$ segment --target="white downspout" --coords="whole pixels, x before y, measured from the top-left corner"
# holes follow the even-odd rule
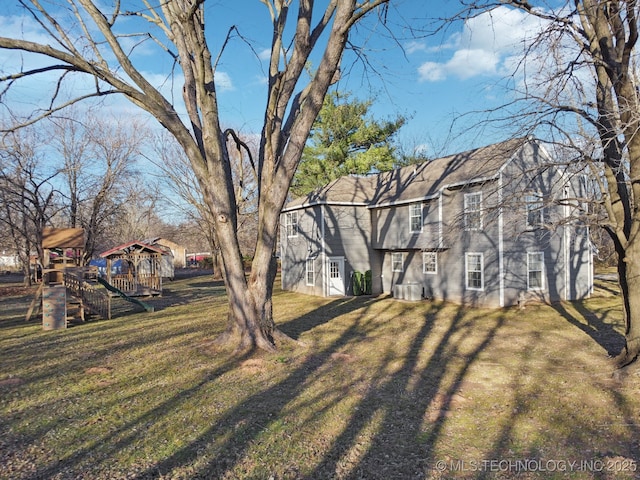
[[[505,307],[505,289],[504,266],[504,234],[503,229],[504,229],[503,206],[503,172],[500,170],[498,181],[498,203],[499,207],[498,212],[498,225],[499,229],[498,248],[499,274],[499,303],[500,307]]]
[[[443,229],[443,190],[441,189],[439,193],[438,202],[438,244],[439,248],[444,248]]]
[[[325,205],[321,205],[320,209],[321,217],[321,274],[322,280],[323,296],[328,296],[327,292],[328,290],[328,279],[326,275],[326,254],[325,231]]]
[[[570,234],[571,236],[570,227],[571,223],[568,221],[570,213],[566,200],[568,198],[567,185],[563,186],[563,204],[564,228],[564,243],[565,269],[564,279],[565,277],[564,294],[564,300],[566,301],[570,300],[569,291],[570,293],[570,270],[571,266],[570,257]]]

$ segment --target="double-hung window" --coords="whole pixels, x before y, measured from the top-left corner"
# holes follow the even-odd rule
[[[399,252],[392,252],[391,255],[392,271],[395,272],[403,272],[404,270],[404,257],[403,253]]]
[[[543,224],[543,207],[542,196],[538,193],[531,193],[525,196],[526,214],[526,224],[527,228],[540,228]]]
[[[314,274],[314,259],[307,259],[306,262],[306,285],[311,286],[313,286],[315,281]]]
[[[423,227],[423,212],[422,203],[413,203],[409,205],[410,233],[418,233],[422,231]]]
[[[543,252],[527,252],[528,290],[540,290],[544,289],[544,256]]]
[[[465,273],[467,290],[484,290],[484,262],[482,253],[465,253]]]
[[[286,233],[287,237],[297,237],[298,233],[298,212],[287,212],[285,215],[285,225]]]
[[[468,193],[464,195],[464,220],[465,230],[480,230],[483,228],[482,213],[482,192],[476,192],[474,193]]]
[[[423,259],[422,257],[423,263],[423,274],[437,274],[437,252],[423,252]]]

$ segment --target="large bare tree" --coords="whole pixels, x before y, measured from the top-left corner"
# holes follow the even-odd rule
[[[218,5],[200,0],[142,0],[126,3],[126,12],[121,1],[63,0],[45,3],[38,0],[15,0],[19,5],[40,24],[49,38],[45,41],[0,37],[0,48],[30,52],[52,59],[46,65],[31,69],[16,67],[16,71],[1,78],[6,90],[26,78],[43,73],[59,73],[60,80],[44,115],[66,104],[57,96],[67,75],[82,73],[96,78],[96,89],[82,97],[119,94],[150,114],[175,137],[189,159],[195,176],[201,186],[206,204],[213,214],[217,241],[222,253],[229,304],[228,327],[223,339],[237,338],[239,349],[258,347],[269,350],[275,349],[274,337],[277,332],[272,317],[271,300],[275,271],[274,251],[276,246],[279,215],[311,127],[329,86],[338,79],[340,63],[352,29],[364,17],[386,5],[389,0],[329,0],[318,7],[313,0],[261,0],[272,31],[266,104],[259,153],[254,165],[258,188],[258,229],[254,257],[249,275],[245,276],[237,233],[237,208],[226,136],[221,126],[215,75],[226,41],[214,56],[208,43],[206,15],[220,15],[215,10]],[[130,49],[146,40],[158,42],[165,55],[172,56],[184,78],[183,97],[188,119],[183,121],[175,106],[136,68]],[[317,68],[307,82],[305,67],[313,54]],[[59,16],[70,13],[75,17],[73,22],[62,22]],[[82,99],[77,97],[67,101],[72,103]]]
[[[590,198],[598,203],[590,218],[607,231],[615,246],[626,324],[624,349],[616,359],[617,367],[623,367],[637,360],[640,350],[640,181],[640,134],[640,97],[637,80],[638,2],[634,0],[617,1],[595,0],[567,0],[550,4],[544,1],[502,0],[481,2],[466,2],[462,15],[466,18],[508,7],[521,13],[537,27],[530,32],[523,46],[524,55],[516,69],[511,102],[491,118],[495,120],[508,122],[510,127],[519,122],[527,131],[546,130],[546,137],[570,147],[575,161],[591,160],[593,176],[600,190]]]

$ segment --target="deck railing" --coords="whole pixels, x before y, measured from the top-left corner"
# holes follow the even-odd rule
[[[149,294],[161,291],[161,280],[159,276],[148,274],[139,274],[135,277],[128,275],[113,275],[110,280],[111,285],[128,294],[137,292],[144,293],[145,290],[149,290]]]
[[[105,319],[110,319],[110,299],[105,290],[84,280],[85,274],[84,269],[74,269],[72,270],[66,270],[63,277],[65,286],[69,295],[77,298],[80,300],[82,307]]]

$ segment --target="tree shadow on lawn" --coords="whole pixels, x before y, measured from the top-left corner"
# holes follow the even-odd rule
[[[154,307],[154,311],[160,311],[170,307],[185,305],[191,304],[196,301],[207,300],[213,297],[218,297],[225,296],[226,292],[224,282],[219,280],[213,280],[210,275],[207,280],[201,276],[189,278],[180,282],[165,282],[163,285],[163,292],[161,296],[143,298],[142,301]]]
[[[467,376],[514,315],[509,309],[484,318],[482,312],[470,314],[467,309],[442,303],[423,304],[420,316],[411,318],[416,312],[413,304],[398,305],[398,301],[362,298],[354,301],[337,300],[281,325],[285,332],[297,338],[303,333],[326,325],[330,319],[349,313],[349,324],[344,325],[333,341],[302,357],[282,379],[234,405],[194,439],[162,460],[138,473],[131,472],[128,477],[139,479],[184,477],[184,470],[189,471],[189,478],[269,478],[277,470],[275,478],[346,478],[350,479],[429,478],[435,473],[435,447],[442,439],[449,419],[456,413],[460,392],[464,393]],[[40,469],[27,479],[45,478],[77,471],[91,458],[95,465],[107,466],[124,449],[136,444],[144,433],[145,426],[162,418],[179,418],[191,399],[196,398],[207,385],[241,365],[246,358],[227,359],[187,390],[180,390],[156,406],[84,447],[70,457]],[[542,369],[534,382],[526,382],[517,375],[509,386],[516,400],[515,408],[496,439],[487,439],[487,448],[495,455],[507,455],[515,436],[515,424],[522,420],[539,388],[545,384],[547,371]],[[285,419],[291,419],[283,434],[289,435],[293,444],[303,431],[314,431],[312,437],[325,436],[324,443],[310,439],[313,450],[306,458],[289,459],[283,464],[285,452],[269,451],[269,437],[285,423]],[[398,330],[411,325],[413,337],[398,351],[394,335],[387,333],[382,344],[378,336],[381,316],[388,311],[394,312],[387,320],[398,323]],[[317,421],[339,408],[344,396],[355,400],[343,425],[334,431],[315,431]],[[350,362],[358,362],[357,351],[365,351],[370,346],[375,347],[379,362],[367,373],[366,382],[361,378],[349,378]],[[322,380],[328,371],[345,376],[340,384],[326,383],[327,389],[316,392],[309,398],[309,384]],[[524,340],[525,355],[515,367],[526,373],[533,358],[525,354],[542,340],[533,334]],[[262,465],[250,457],[263,442],[269,464]],[[633,409],[627,405],[624,418],[633,421]],[[489,478],[480,471],[474,478]],[[304,453],[305,445],[296,445],[299,451]],[[532,455],[541,453],[532,447],[529,451]],[[621,397],[618,406],[626,405]]]
[[[33,301],[37,290],[34,286],[25,290],[25,293],[21,295],[5,295],[0,292],[0,329],[9,328],[29,327],[35,324],[41,323],[41,315],[37,315],[41,310],[41,306],[39,302],[35,303],[31,318],[26,321],[26,314]]]
[[[353,297],[343,297],[337,298],[326,304],[321,307],[283,323],[278,323],[277,328],[292,338],[298,340],[302,334],[327,323],[333,319],[342,315],[350,313],[361,308],[365,308],[380,299],[379,298],[368,296],[357,296]]]
[[[501,427],[485,457],[490,462],[479,468],[473,478],[482,479],[519,477],[532,478],[583,478],[587,479],[638,478],[636,472],[640,458],[640,423],[636,412],[637,404],[628,401],[637,396],[633,388],[626,388],[611,378],[610,364],[602,358],[585,366],[570,349],[547,356],[542,356],[535,346],[546,340],[532,332],[522,355],[514,360],[512,367],[515,372],[505,390],[513,393],[503,418]],[[606,323],[590,322],[598,329],[590,331],[561,305],[553,305],[569,322],[587,333],[599,346],[609,345],[612,336]],[[588,318],[592,314],[580,303],[577,307]],[[579,387],[575,388],[565,386],[569,380]],[[523,427],[525,425],[527,442],[523,442]],[[554,373],[559,371],[564,372],[558,379]]]
[[[613,357],[619,353],[624,348],[625,342],[624,335],[617,331],[612,323],[605,321],[610,311],[605,312],[602,314],[597,313],[585,306],[584,302],[580,301],[576,301],[571,303],[576,310],[579,316],[575,315],[568,311],[564,303],[560,302],[553,303],[551,306],[564,318],[571,324],[583,332],[591,338],[600,346],[604,349],[609,357]]]
[[[433,465],[437,459],[433,458],[432,449],[440,437],[446,420],[453,412],[460,397],[459,392],[468,371],[480,354],[492,341],[504,323],[502,315],[479,336],[477,344],[469,350],[461,345],[467,337],[462,332],[474,327],[475,322],[469,323],[465,316],[465,307],[459,307],[445,331],[431,350],[431,355],[426,364],[421,365],[419,360],[425,349],[430,347],[440,308],[436,303],[422,321],[421,327],[410,346],[402,366],[392,375],[386,378],[382,370],[377,373],[382,381],[377,388],[369,390],[358,406],[358,412],[352,419],[349,425],[335,441],[331,449],[312,473],[311,478],[329,478],[342,470],[341,478],[425,478],[433,469]],[[358,444],[360,438],[379,413],[380,417],[366,453],[350,458],[345,454]]]
[[[499,331],[504,321],[502,317],[484,329],[477,344],[468,352],[462,345],[467,337],[463,332],[475,327],[465,317],[465,309],[459,308],[443,333],[434,331],[435,323],[444,304],[433,304],[422,318],[415,318],[420,325],[403,358],[402,365],[391,375],[388,367],[399,358],[393,349],[379,352],[383,359],[370,376],[345,428],[334,438],[328,439],[332,443],[321,456],[313,461],[315,465],[310,472],[302,473],[306,465],[279,466],[289,472],[281,478],[420,478],[425,476],[433,461],[431,450],[455,401],[455,395],[471,365]],[[225,439],[203,465],[198,467],[192,478],[236,478],[232,472],[237,468],[243,469],[240,463],[264,431],[285,417],[305,417],[304,409],[291,410],[291,403],[303,394],[309,383],[323,374],[327,367],[341,358],[338,354],[347,347],[368,342],[368,334],[375,334],[377,323],[369,310],[375,300],[352,303],[360,306],[361,311],[350,327],[345,329],[334,342],[322,350],[310,355],[282,381],[240,403],[192,443],[135,478],[141,479],[167,474],[186,465],[196,465],[200,448],[221,438]],[[288,332],[297,332],[315,325],[310,319],[326,319],[341,303],[332,301],[327,312],[317,311],[304,315],[300,322],[291,321]],[[315,399],[323,407],[313,417],[330,412],[343,399],[339,391],[322,391]],[[348,454],[361,443],[361,436],[372,427],[370,445],[363,454],[348,459]],[[269,466],[253,465],[254,469],[246,478],[266,478],[270,475]],[[438,407],[425,431],[425,415],[435,403]],[[434,345],[428,361],[423,365],[426,343]],[[304,425],[296,425],[295,430],[305,429]],[[305,404],[313,406],[314,400],[310,399]],[[348,309],[348,304],[342,303],[341,308]],[[407,306],[405,312],[412,312],[411,306]],[[360,388],[355,383],[347,388]]]
[[[113,458],[117,457],[118,452],[136,443],[141,433],[160,418],[173,411],[179,411],[188,400],[199,392],[205,385],[237,367],[244,357],[230,358],[223,362],[215,369],[207,373],[199,382],[189,389],[180,391],[179,395],[173,396],[141,415],[117,428],[111,429],[109,433],[93,440],[84,447],[77,450],[69,457],[51,462],[49,466],[37,470],[31,475],[22,478],[36,480],[48,478],[78,478],[84,473],[81,466],[87,464],[87,458],[91,459],[91,466],[98,465],[102,462],[108,468]],[[143,478],[157,478],[157,468],[145,475]],[[41,435],[37,435],[22,441],[26,446]],[[130,475],[126,478],[135,478]]]

